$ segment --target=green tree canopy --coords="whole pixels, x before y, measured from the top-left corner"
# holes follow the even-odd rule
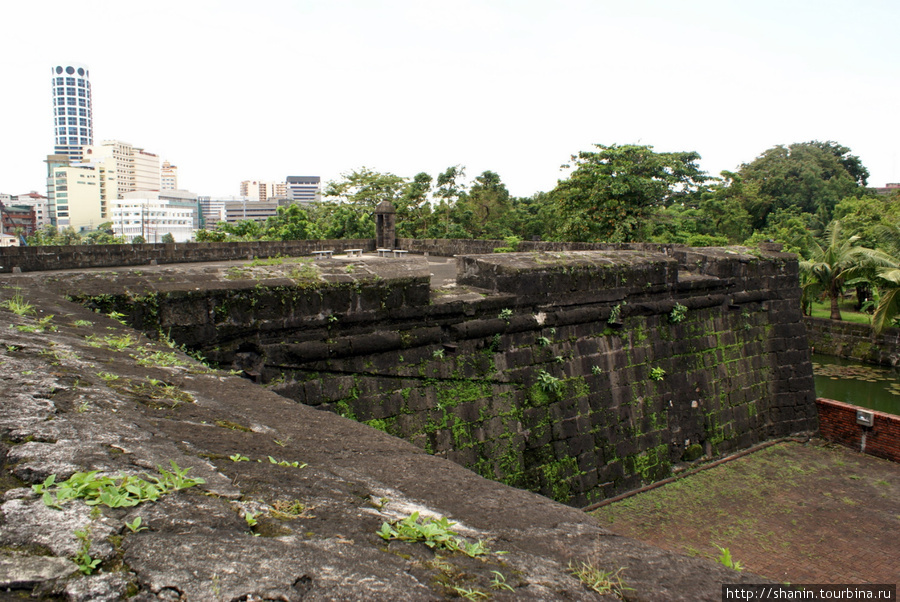
[[[768,150],[751,162],[742,165],[739,171],[744,186],[755,185],[754,196],[744,198],[744,206],[751,217],[753,230],[759,230],[765,227],[769,215],[779,209],[787,209],[816,215],[822,227],[833,219],[833,209],[841,199],[860,194],[868,173],[856,156],[850,155],[850,150],[834,142],[810,142],[792,144],[787,147],[779,145]]]
[[[406,179],[391,173],[381,173],[363,167],[349,173],[343,174],[340,180],[332,181],[326,186],[325,195],[362,208],[371,211],[382,201],[396,202],[405,186]]]
[[[464,225],[469,234],[477,238],[500,239],[512,233],[509,215],[511,208],[510,194],[498,174],[492,171],[485,171],[476,177],[464,199],[460,201],[468,211],[469,223]]]
[[[279,206],[276,211],[276,215],[267,218],[264,228],[266,238],[277,240],[302,240],[315,238],[315,226],[310,220],[306,210],[296,204],[285,206]]]
[[[397,220],[398,234],[403,237],[425,236],[428,230],[429,218],[431,214],[430,196],[433,179],[427,172],[420,172],[414,176],[412,180],[407,183],[395,207],[397,211]]]
[[[868,195],[859,197],[849,197],[841,200],[836,206],[834,212],[834,218],[840,221],[844,230],[859,236],[861,244],[865,246],[874,247],[880,245],[885,231],[900,223],[900,204],[893,197],[877,195]]]
[[[575,168],[568,179],[560,181],[550,195],[561,215],[561,234],[564,239],[575,241],[597,241],[628,242],[639,239],[648,218],[655,208],[681,201],[698,193],[709,178],[698,167],[699,154],[692,152],[656,153],[651,146],[627,145],[597,145],[598,151],[583,151],[571,158]]]
[[[371,212],[363,210],[358,206],[344,203],[324,202],[317,205],[313,212],[315,227],[318,234],[317,238],[330,239],[344,239],[375,238],[375,222]]]

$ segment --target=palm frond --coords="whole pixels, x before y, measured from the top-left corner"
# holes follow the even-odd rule
[[[875,333],[879,334],[891,325],[895,316],[900,312],[900,288],[892,288],[882,292],[879,302],[872,316],[872,327]]]

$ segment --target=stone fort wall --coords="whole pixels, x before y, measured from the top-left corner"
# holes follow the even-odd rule
[[[900,366],[900,328],[889,328],[879,335],[875,335],[870,325],[804,316],[803,321],[806,327],[810,345],[813,352],[886,366]]]
[[[20,272],[110,267],[224,261],[283,256],[304,256],[320,250],[333,250],[338,253],[348,249],[360,248],[366,251],[375,251],[375,243],[373,239],[346,240],[261,241],[206,243],[142,244],[0,247],[0,273],[11,273],[16,267]]]
[[[736,249],[700,249],[654,245],[595,245],[589,250],[457,256],[458,282],[470,292],[431,291],[427,264],[415,264],[403,275],[367,280],[348,277],[313,286],[228,286],[209,289],[106,296],[104,308],[127,312],[138,327],[167,332],[177,341],[199,349],[212,360],[234,366],[284,396],[367,423],[496,480],[542,493],[565,503],[582,506],[665,477],[687,463],[741,449],[770,438],[817,430],[812,369],[800,309],[796,258],[792,255]],[[445,255],[465,247],[459,240],[432,245],[416,243],[411,250]]]

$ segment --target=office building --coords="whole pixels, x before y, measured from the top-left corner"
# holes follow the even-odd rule
[[[55,144],[54,154],[66,156],[73,162],[81,160],[81,148],[93,144],[93,130],[91,89],[88,70],[85,65],[73,63],[58,65],[52,68],[52,88]]]
[[[276,215],[279,204],[276,200],[263,201],[247,200],[239,201],[226,201],[223,208],[224,216],[224,221],[231,224],[246,220],[260,221],[264,221],[268,218]]]
[[[321,196],[320,184],[320,176],[289,176],[286,178],[287,192],[287,196],[296,203],[309,204],[320,200]]]

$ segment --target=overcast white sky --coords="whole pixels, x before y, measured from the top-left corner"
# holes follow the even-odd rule
[[[410,177],[422,170],[434,175],[451,165],[464,164],[469,180],[485,170],[497,171],[514,196],[553,189],[569,156],[594,144],[652,144],[657,151],[697,151],[703,168],[714,175],[750,161],[775,144],[831,139],[850,147],[871,171],[870,186],[900,181],[900,54],[896,40],[900,3],[895,0],[579,0],[395,0],[114,0],[3,2],[0,6],[0,193],[45,192],[45,156],[53,150],[50,70],[56,63],[79,62],[89,66],[93,92],[95,142],[116,138],[144,148],[177,165],[181,187],[203,195],[238,195],[241,179],[282,180],[289,175],[321,175],[325,181],[362,166]]]

